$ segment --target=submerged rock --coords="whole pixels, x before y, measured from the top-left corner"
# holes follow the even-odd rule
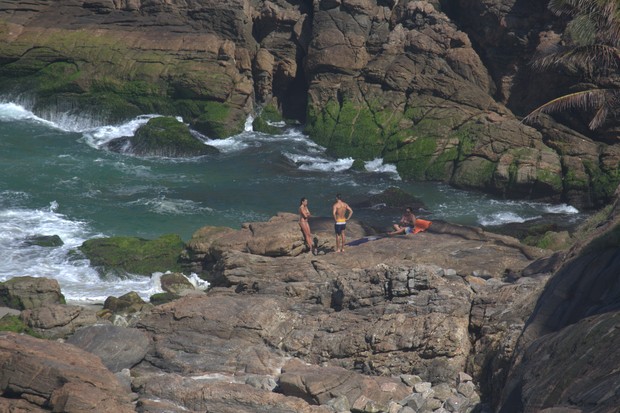
[[[61,238],[57,235],[37,235],[39,236],[34,236],[27,238],[24,242],[25,245],[35,245],[43,247],[56,247],[64,245],[64,243]]]

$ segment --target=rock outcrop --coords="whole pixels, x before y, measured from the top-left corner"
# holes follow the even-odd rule
[[[500,412],[505,413],[538,410],[551,406],[568,409],[573,407],[594,406],[598,412],[615,412],[620,404],[618,392],[609,389],[619,386],[620,376],[617,367],[620,363],[620,354],[617,350],[620,340],[619,320],[620,316],[620,292],[618,278],[620,263],[620,197],[616,202],[607,220],[603,222],[586,237],[569,250],[568,258],[548,282],[537,303],[518,342],[506,387],[501,394]]]
[[[194,2],[157,0],[148,2],[71,0],[56,8],[53,1],[28,2],[0,1],[0,94],[29,104],[38,114],[51,119],[58,115],[85,116],[98,124],[147,113],[181,116],[195,129],[211,138],[226,137],[242,131],[249,114],[260,116],[262,106],[305,123],[306,133],[336,156],[351,156],[360,161],[380,157],[397,166],[400,175],[408,179],[440,180],[462,188],[474,188],[510,198],[529,198],[568,202],[578,207],[599,207],[610,201],[620,178],[620,151],[614,127],[595,135],[571,120],[572,130],[549,119],[528,127],[519,118],[576,81],[569,77],[531,73],[527,63],[541,45],[560,43],[564,23],[554,19],[546,10],[544,2],[499,0],[445,2],[429,1],[326,0],[310,2],[239,0],[223,3],[212,0]]]
[[[51,322],[38,331],[55,331],[67,344],[6,333],[0,335],[0,356],[2,363],[0,406],[15,410],[105,411],[93,406],[110,403],[116,411],[163,412],[275,412],[324,413],[347,412],[420,412],[521,411],[575,408],[611,412],[617,405],[618,288],[618,204],[570,250],[555,253],[522,245],[516,239],[473,228],[436,221],[426,232],[408,236],[372,237],[339,253],[333,252],[332,222],[317,220],[311,225],[322,251],[317,257],[301,250],[302,236],[294,214],[279,214],[268,222],[244,224],[240,229],[202,227],[187,244],[185,262],[212,282],[207,293],[190,294],[160,305],[112,306],[137,295],[132,292],[118,299],[109,298],[95,321],[77,330],[55,330]],[[349,240],[366,235],[363,224],[350,221]],[[62,304],[47,304],[39,309],[58,312]],[[52,366],[43,376],[34,366]],[[112,316],[116,311],[129,313],[129,317]],[[22,317],[34,310],[22,310]]]
[[[133,404],[128,392],[114,375],[103,365],[98,357],[68,344],[59,343],[11,333],[0,332],[0,384],[3,397],[0,397],[0,408],[4,411],[59,411],[75,413],[89,411],[97,412],[112,411],[121,413],[134,412]]]

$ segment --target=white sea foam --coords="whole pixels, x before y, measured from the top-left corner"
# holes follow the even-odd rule
[[[377,158],[373,160],[365,162],[365,169],[370,172],[385,173],[392,174],[396,180],[401,180],[401,179],[398,173],[395,165],[389,164],[384,164],[383,158]]]
[[[247,129],[241,133],[225,139],[209,139],[205,141],[208,145],[216,147],[222,152],[227,153],[231,153],[244,150],[247,148],[260,147],[263,143],[270,142],[283,142],[300,145],[302,150],[308,152],[318,152],[323,153],[325,149],[311,140],[298,129],[292,128],[286,130],[282,135],[271,135],[255,132],[251,129]]]
[[[9,121],[29,120],[38,122],[43,123],[49,126],[53,127],[57,126],[51,122],[35,115],[30,111],[18,104],[11,102],[0,103],[0,121],[8,122]]]
[[[343,158],[335,160],[330,160],[320,156],[315,156],[303,154],[284,153],[284,156],[297,165],[300,170],[328,172],[335,172],[344,171],[350,169],[354,162],[353,158]]]
[[[86,116],[62,112],[52,111],[52,110],[36,115],[23,105],[13,102],[4,102],[0,104],[0,121],[31,121],[44,124],[50,127],[67,132],[83,132],[95,128],[103,123],[91,116]]]
[[[553,214],[578,214],[579,210],[576,208],[572,206],[565,204],[560,204],[556,205],[544,205],[543,208],[546,212]]]
[[[525,217],[515,213],[511,212],[497,212],[499,213],[494,213],[483,216],[479,216],[478,219],[479,224],[483,226],[493,226],[502,225],[510,223],[523,223],[535,219],[540,218],[540,216]]]
[[[139,116],[129,121],[119,125],[108,125],[95,128],[84,132],[85,141],[92,147],[98,149],[100,148],[114,139],[127,136],[133,136],[136,130],[141,126],[147,123],[151,119],[161,115],[145,115]]]
[[[156,198],[142,198],[132,202],[129,204],[143,205],[147,206],[152,212],[164,215],[178,215],[195,214],[199,212],[210,212],[214,211],[210,207],[203,206],[196,202],[190,200],[174,199],[166,198],[168,197],[162,195]]]
[[[254,117],[251,115],[249,115],[246,120],[244,126],[244,131],[247,132],[252,132],[253,130],[253,125]]]
[[[47,208],[35,210],[29,209],[10,208],[0,210],[0,263],[0,282],[14,277],[23,276],[45,277],[57,280],[67,300],[77,302],[102,302],[110,295],[120,296],[134,290],[144,299],[148,299],[153,292],[160,292],[150,277],[130,277],[122,280],[117,278],[101,279],[98,273],[90,265],[88,260],[75,255],[74,251],[87,239],[101,236],[90,231],[87,223],[68,219],[57,211],[59,206],[54,200]],[[58,235],[64,244],[58,247],[43,247],[26,243],[31,237]]]

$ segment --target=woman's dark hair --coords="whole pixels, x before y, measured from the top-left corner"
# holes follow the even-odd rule
[[[300,205],[303,204],[303,203],[306,199],[306,197],[302,197],[300,201]]]

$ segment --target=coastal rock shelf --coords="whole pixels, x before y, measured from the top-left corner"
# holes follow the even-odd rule
[[[599,303],[601,299],[611,304],[619,297],[615,288],[595,299],[592,295],[617,274],[619,259],[617,239],[620,223],[617,203],[602,223],[569,250],[557,253],[523,246],[517,240],[472,228],[437,222],[427,231],[416,235],[385,237],[350,247],[343,253],[333,253],[333,234],[318,223],[313,230],[323,250],[318,256],[298,251],[302,239],[293,214],[280,214],[267,222],[247,224],[237,230],[200,229],[188,244],[188,253],[213,285],[205,292],[193,291],[168,303],[117,313],[115,318],[98,311],[99,320],[68,334],[67,344],[12,333],[0,333],[0,382],[3,386],[0,404],[4,409],[82,411],[104,411],[96,406],[111,403],[117,411],[160,412],[419,412],[520,411],[553,406],[561,408],[580,400],[608,412],[618,402],[610,392],[591,393],[592,386],[615,387],[619,379],[612,363],[574,364],[569,359],[583,353],[618,357],[617,309]],[[576,306],[568,307],[565,291],[578,284],[589,286]],[[545,383],[532,373],[532,365],[544,359]],[[30,328],[41,328],[29,309],[20,314]],[[601,340],[575,341],[592,328],[600,332]],[[541,402],[540,392],[552,385],[564,388]],[[41,302],[39,308],[51,311],[64,304]],[[351,238],[361,235],[360,225],[351,222]],[[51,365],[42,376],[33,365]],[[599,261],[597,268],[583,266],[585,262]],[[124,327],[109,324],[125,319]],[[251,244],[263,254],[248,251]],[[284,240],[280,236],[287,231],[292,235]],[[560,349],[569,341],[572,350]]]

